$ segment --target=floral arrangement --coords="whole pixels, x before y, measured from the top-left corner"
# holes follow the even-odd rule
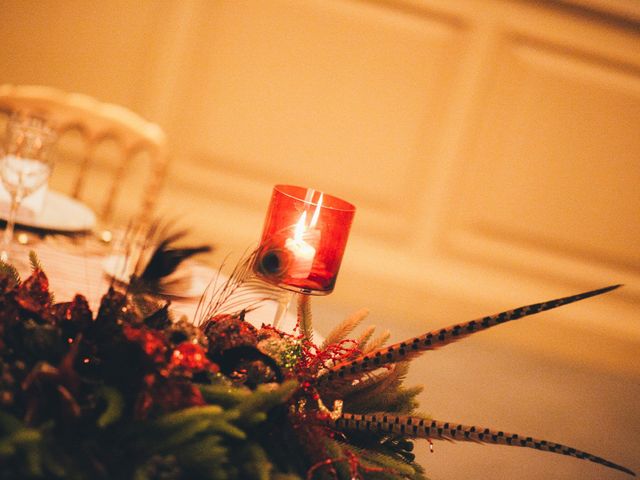
[[[420,354],[496,325],[613,290],[614,286],[520,308],[444,328],[386,347],[387,336],[375,337],[372,327],[354,339],[348,338],[367,313],[359,311],[336,328],[321,345],[314,344],[308,297],[299,297],[297,330],[291,335],[269,326],[257,329],[243,320],[248,306],[231,312],[219,298],[201,310],[201,322],[173,321],[168,303],[132,290],[109,288],[95,316],[82,294],[68,302],[56,303],[37,259],[32,256],[32,274],[22,282],[11,267],[3,264],[0,278],[0,479],[37,478],[202,479],[425,479],[423,468],[415,463],[412,451],[414,439],[446,439],[520,446],[572,456],[635,475],[631,470],[599,457],[560,444],[494,430],[439,421],[417,414],[416,396],[422,389],[402,385],[410,361]],[[235,276],[232,285],[222,289],[228,300],[247,279]]]

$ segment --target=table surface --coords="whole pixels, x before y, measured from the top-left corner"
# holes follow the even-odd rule
[[[50,288],[58,302],[69,301],[78,293],[85,296],[93,312],[97,312],[102,296],[107,292],[112,280],[105,272],[103,265],[104,261],[113,252],[113,246],[98,241],[90,235],[69,237],[59,235],[46,237],[26,245],[15,244],[12,248],[11,259],[17,259],[16,263],[23,279],[29,274],[28,254],[30,250],[35,251],[49,280]],[[194,320],[200,299],[200,295],[186,298],[182,297],[167,297],[176,318],[185,316],[190,320]],[[258,328],[263,324],[272,324],[278,305],[274,302],[266,302],[259,308],[247,314],[245,319]],[[296,320],[294,312],[288,311],[278,327],[290,333],[295,326]],[[211,276],[204,284],[204,288],[211,281],[224,282],[227,277],[223,274],[211,269]]]

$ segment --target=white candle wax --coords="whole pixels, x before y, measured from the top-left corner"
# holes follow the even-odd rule
[[[288,238],[285,243],[285,247],[291,252],[293,259],[289,267],[288,276],[292,278],[307,278],[311,271],[314,258],[316,253],[316,249],[304,240],[292,238]]]
[[[287,272],[288,276],[292,278],[307,278],[311,272],[313,263],[316,253],[315,244],[317,247],[320,237],[320,230],[312,228],[317,220],[317,215],[315,215],[310,226],[306,226],[306,211],[303,212],[294,229],[293,238],[287,238],[285,242],[285,248],[291,252],[293,258]]]

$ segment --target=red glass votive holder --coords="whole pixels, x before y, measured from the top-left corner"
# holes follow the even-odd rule
[[[254,267],[255,274],[268,282],[298,293],[317,295],[327,295],[333,290],[346,245],[355,210],[352,204],[336,197],[308,188],[286,185],[276,185],[273,190]]]

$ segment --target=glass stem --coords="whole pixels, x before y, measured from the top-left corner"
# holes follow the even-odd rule
[[[278,305],[276,313],[274,318],[273,327],[277,328],[281,321],[285,316],[288,310],[295,292],[284,290],[278,301]]]
[[[7,263],[9,259],[9,251],[12,241],[15,227],[16,215],[21,202],[21,200],[18,195],[12,195],[11,198],[9,213],[6,226],[3,235],[2,250],[0,253],[0,260]]]

